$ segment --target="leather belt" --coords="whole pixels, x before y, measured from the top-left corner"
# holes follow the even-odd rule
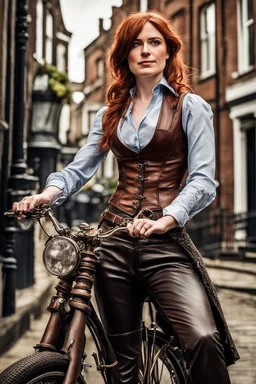
[[[118,215],[106,209],[106,210],[103,211],[101,215],[101,218],[106,220],[110,222],[119,226],[124,225],[125,227],[128,223],[133,221],[133,218],[125,218]]]
[[[114,213],[107,209],[106,209],[102,212],[101,217],[101,219],[104,219],[110,222],[119,226],[120,226],[124,225],[125,227],[128,223],[132,223],[134,218],[146,218],[153,220],[155,220],[157,219],[156,214],[149,209],[144,209],[139,212],[133,219],[133,217],[122,217]]]

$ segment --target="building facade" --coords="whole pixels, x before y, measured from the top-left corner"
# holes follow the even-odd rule
[[[85,65],[85,79],[81,89],[86,97],[76,108],[74,116],[80,127],[79,132],[82,138],[81,142],[85,142],[97,110],[104,105],[108,74],[105,66],[108,50],[116,27],[124,17],[133,11],[152,9],[160,10],[171,20],[174,30],[178,32],[183,42],[183,55],[190,74],[191,84],[195,92],[204,98],[212,107],[214,114],[214,125],[216,141],[216,171],[217,197],[209,209],[204,212],[207,221],[203,223],[208,232],[204,242],[217,242],[217,248],[221,249],[227,246],[236,247],[234,242],[239,239],[246,241],[256,241],[255,225],[256,197],[256,157],[255,153],[256,143],[255,135],[256,91],[256,49],[255,28],[256,6],[252,0],[179,0],[154,0],[124,1],[121,7],[113,7],[110,30],[104,30],[103,21],[99,19],[99,37],[84,49]],[[98,172],[96,180],[112,175],[115,171],[113,159],[110,155]],[[221,233],[223,226],[227,226],[228,240]],[[198,239],[203,236],[198,222],[195,226],[199,231]],[[250,227],[250,230],[241,230],[237,227]],[[212,236],[208,236],[211,231]]]

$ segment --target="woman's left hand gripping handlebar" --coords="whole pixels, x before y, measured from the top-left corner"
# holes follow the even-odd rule
[[[56,194],[60,192],[60,189],[54,186],[48,186],[42,193],[33,195],[31,196],[26,196],[19,202],[14,202],[13,206],[12,207],[12,211],[16,213],[18,218],[18,219],[22,219],[26,217],[25,214],[30,211],[34,209],[36,205],[43,204],[50,204]]]

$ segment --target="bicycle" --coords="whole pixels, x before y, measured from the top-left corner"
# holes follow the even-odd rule
[[[92,354],[97,370],[100,374],[102,382],[106,384],[119,384],[118,366],[113,349],[94,307],[91,302],[91,297],[95,267],[98,260],[97,248],[101,240],[112,235],[117,231],[126,230],[126,227],[117,227],[105,233],[90,227],[87,223],[82,223],[77,230],[71,229],[60,224],[56,218],[50,205],[39,205],[25,216],[38,222],[48,238],[43,253],[44,264],[49,273],[60,278],[56,288],[57,293],[53,296],[47,309],[51,314],[40,342],[34,347],[35,354],[24,358],[16,362],[4,370],[0,375],[0,384],[86,384],[84,369],[90,369],[91,365],[87,364],[85,328],[87,327],[94,341],[97,351]],[[186,372],[182,352],[177,339],[172,330],[166,327],[163,319],[160,314],[156,312],[150,299],[147,303],[149,312],[150,323],[149,327],[143,322],[143,337],[138,384],[184,384],[186,379]],[[49,218],[57,234],[49,235],[41,222],[42,217]],[[14,212],[6,212],[6,216],[15,216]]]

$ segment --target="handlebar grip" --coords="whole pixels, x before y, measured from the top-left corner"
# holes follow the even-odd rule
[[[4,215],[10,217],[16,216],[18,215],[14,212],[4,212]]]

